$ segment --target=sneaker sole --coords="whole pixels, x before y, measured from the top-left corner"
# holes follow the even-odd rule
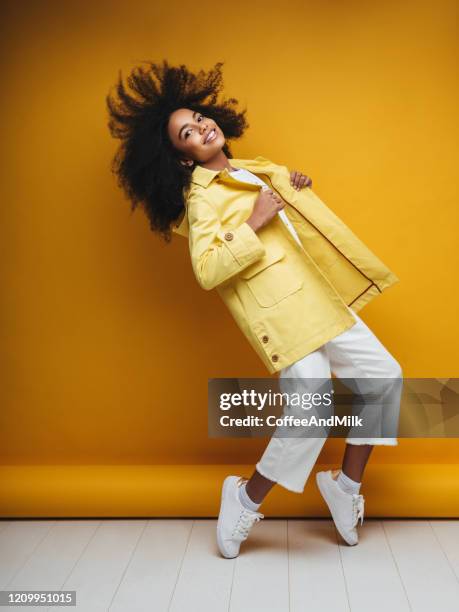
[[[224,482],[222,488],[220,509],[219,516],[217,523],[217,541],[220,552],[222,556],[229,559],[237,557],[239,555],[229,555],[226,553],[220,533],[221,518],[226,499],[226,494],[228,487],[231,482],[227,477]]]
[[[329,509],[336,527],[341,536],[346,543],[351,546],[358,544],[358,541],[354,542],[354,541],[350,542],[346,537],[342,530],[333,512],[331,505],[328,500],[326,491],[325,487],[322,487],[322,480],[325,476],[320,473],[316,473],[316,482],[321,494],[325,501]]]

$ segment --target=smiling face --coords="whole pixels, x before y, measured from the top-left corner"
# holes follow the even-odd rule
[[[187,165],[191,165],[193,161],[204,164],[220,156],[225,142],[225,138],[223,132],[213,120],[204,116],[200,113],[191,109],[181,108],[170,114],[168,125],[168,131],[169,137],[173,145],[181,154],[182,160],[188,162]]]

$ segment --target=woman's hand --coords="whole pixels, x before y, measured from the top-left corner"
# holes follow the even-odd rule
[[[255,231],[256,231],[265,225],[281,210],[285,207],[286,203],[277,192],[270,189],[262,189],[258,195],[251,215],[247,220],[248,225]]]
[[[307,186],[309,188],[312,184],[312,179],[298,171],[291,171],[290,176],[290,180],[293,187],[298,191],[302,188]]]

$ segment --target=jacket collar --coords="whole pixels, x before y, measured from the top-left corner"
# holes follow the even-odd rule
[[[195,183],[205,188],[206,188],[217,175],[224,175],[229,173],[228,169],[219,170],[213,170],[197,165],[192,172],[191,182]],[[243,159],[231,158],[229,161],[233,167],[256,171],[257,169],[262,168],[266,172],[266,168],[274,165],[269,160],[261,156],[258,156],[254,159]]]
[[[233,167],[245,169],[255,173],[260,172],[270,176],[275,171],[276,165],[266,158],[258,155],[255,159],[246,159],[230,158],[230,162]],[[228,169],[218,170],[211,170],[197,164],[192,173],[191,179],[191,183],[197,184],[206,189],[211,183],[214,178],[219,175],[229,175]],[[172,232],[188,238],[188,224],[186,208],[177,223],[172,225]],[[185,195],[185,208],[186,206],[186,193]]]

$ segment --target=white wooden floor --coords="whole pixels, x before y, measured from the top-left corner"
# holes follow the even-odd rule
[[[366,519],[359,529],[360,541],[354,548],[342,543],[331,520],[279,520],[266,518],[254,526],[237,559],[229,560],[221,558],[216,547],[216,520],[189,519],[114,520],[36,520],[0,521],[0,590],[77,590],[77,607],[2,607],[2,610],[76,610],[88,612],[135,612],[140,611],[169,612],[269,612],[330,612],[407,611],[446,612],[459,610],[459,520],[382,520]]]

